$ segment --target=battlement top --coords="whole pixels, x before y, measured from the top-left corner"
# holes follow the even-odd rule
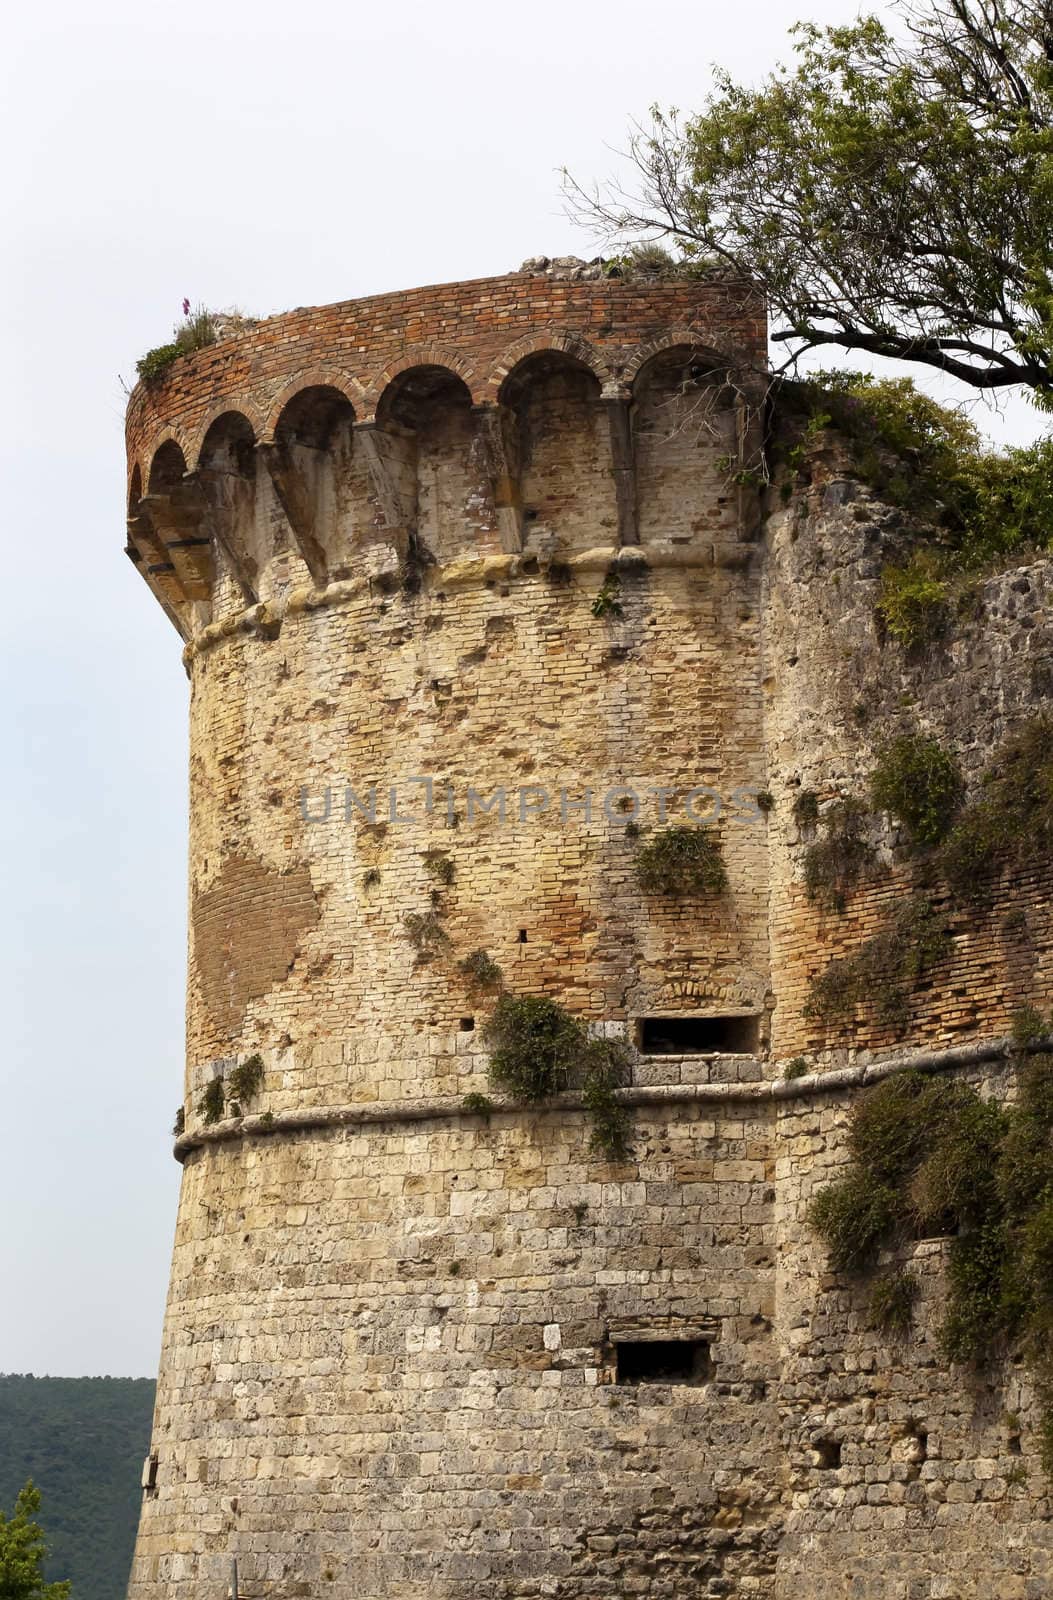
[[[726,277],[649,279],[591,276],[588,267],[570,272],[537,257],[521,270],[507,275],[389,293],[319,307],[301,308],[247,325],[210,346],[178,358],[161,378],[136,386],[126,411],[129,480],[137,465],[145,483],[154,453],[169,439],[179,444],[189,470],[195,470],[209,425],[224,412],[239,411],[252,427],[257,443],[270,443],[287,402],[305,387],[324,385],[344,393],[358,422],[373,422],[385,388],[414,367],[445,367],[465,381],[475,405],[497,401],[503,383],[518,362],[540,351],[562,351],[592,371],[608,396],[630,391],[634,375],[655,352],[682,344],[709,351],[744,372],[763,369],[766,357],[766,314],[755,287]]]

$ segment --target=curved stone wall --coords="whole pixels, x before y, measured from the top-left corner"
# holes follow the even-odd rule
[[[876,871],[833,919],[807,901],[793,795],[865,787],[881,730],[904,702],[961,748],[972,780],[990,746],[1039,703],[1050,661],[1045,569],[988,581],[985,629],[921,660],[900,658],[872,623],[877,574],[896,537],[881,506],[832,469],[762,515],[750,477],[765,326],[749,289],[728,283],[567,281],[526,274],[289,314],[180,361],[129,405],[129,552],[182,636],[191,689],[190,945],[183,1189],[131,1600],[191,1600],[222,1591],[236,1557],[242,1597],[616,1600],[623,1596],[1023,1600],[1049,1577],[1048,1500],[1035,1457],[1036,1397],[1015,1368],[991,1378],[986,1398],[961,1371],[936,1372],[947,1241],[912,1245],[923,1289],[917,1341],[891,1349],[868,1328],[861,1291],[829,1274],[804,1219],[810,1194],[845,1161],[844,1122],[869,1061],[901,1064],[919,1044],[969,1045],[924,1065],[969,1074],[992,1096],[1014,1093],[1004,1039],[1012,1006],[1051,993],[1048,863],[1010,890],[1026,899],[1030,963],[1008,960],[1000,922],[973,922],[919,995],[901,1038],[860,1017],[838,1032],[805,1016],[809,980],[831,956],[858,944],[912,873],[892,834],[882,836]],[[633,1044],[632,1151],[615,1163],[591,1149],[578,1086],[543,1110],[462,1102],[489,1089],[483,1029],[495,996],[464,964],[484,950],[513,993],[555,995],[596,1032]],[[714,820],[729,878],[720,897],[644,895],[634,868],[638,842],[668,822]],[[783,1082],[786,1058],[802,1051],[825,1073]],[[208,1086],[242,1080],[213,1121]]]

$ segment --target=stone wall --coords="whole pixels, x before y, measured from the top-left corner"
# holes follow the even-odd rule
[[[903,542],[904,526],[831,460],[766,516],[739,483],[765,326],[749,290],[726,282],[637,284],[538,273],[289,314],[181,361],[129,406],[131,555],[181,634],[191,686],[191,909],[183,1186],[132,1600],[192,1600],[222,1590],[235,1555],[246,1600],[325,1596],[609,1600],[624,1596],[837,1600],[1034,1600],[1053,1573],[1033,1395],[1015,1366],[979,1378],[941,1365],[936,1346],[946,1240],[912,1246],[924,1291],[915,1338],[895,1348],[868,1329],[859,1291],[829,1276],[804,1219],[809,1196],[845,1161],[844,1123],[868,1063],[930,1043],[998,1040],[1015,1004],[1052,1001],[1048,862],[1006,887],[1028,935],[1014,945],[998,909],[955,925],[953,958],[930,974],[899,1039],[860,1015],[847,1030],[819,1030],[802,1014],[810,979],[835,952],[856,949],[915,870],[884,819],[873,819],[878,866],[836,917],[807,902],[793,795],[864,792],[879,744],[907,718],[957,744],[972,782],[999,738],[1038,705],[1051,677],[1047,563],[987,580],[979,612],[921,660],[904,657],[873,624],[879,567]],[[638,1043],[643,1019],[729,1025],[723,1046],[686,1048],[675,1031],[632,1059],[632,1150],[613,1162],[591,1148],[578,1085],[541,1111],[498,1098],[489,1118],[463,1099],[490,1090],[483,1028],[496,996],[462,965],[482,949],[513,993],[554,995],[599,1034]],[[728,891],[714,898],[644,895],[634,869],[640,838],[718,807]],[[263,1082],[212,1124],[202,1093],[258,1057]],[[787,1083],[782,1066],[798,1053],[855,1071]],[[984,1093],[1013,1092],[997,1048],[981,1049]]]
[[[1012,1012],[1027,1001],[1049,1009],[1053,1000],[1053,865],[1037,850],[1028,870],[1001,883],[989,904],[956,903],[945,885],[919,870],[889,818],[874,817],[871,835],[877,858],[840,913],[826,912],[808,901],[803,882],[806,849],[816,835],[794,823],[793,800],[803,789],[817,793],[822,808],[841,795],[868,801],[870,780],[880,748],[897,734],[914,729],[936,737],[957,755],[971,793],[999,743],[1047,704],[1053,678],[1053,562],[1043,559],[981,579],[945,637],[911,652],[883,635],[874,616],[882,568],[909,548],[910,520],[845,473],[845,460],[837,454],[816,466],[813,481],[766,518],[763,647],[769,783],[775,802],[769,825],[772,947],[777,996],[772,1047],[783,1060],[801,1053],[837,1061],[861,1051],[895,1049],[902,1038],[922,1046],[1006,1034]],[[811,980],[832,960],[857,948],[924,878],[926,895],[949,922],[952,949],[913,994],[910,1023],[901,1035],[882,1026],[870,1010],[833,1029],[802,1016]]]

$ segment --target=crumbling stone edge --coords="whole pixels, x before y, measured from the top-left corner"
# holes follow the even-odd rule
[[[1053,1049],[1053,1034],[1022,1047],[1007,1036],[939,1050],[916,1051],[812,1073],[790,1080],[779,1077],[758,1082],[647,1086],[625,1088],[617,1096],[627,1106],[729,1103],[807,1098],[837,1090],[864,1087],[902,1071],[943,1072]],[[466,1110],[458,1097],[444,1096],[252,1116],[226,1121],[179,1136],[172,1150],[178,1162],[197,1149],[246,1138],[382,1123],[417,1122],[481,1117],[482,1113]],[[533,1113],[583,1109],[582,1094],[570,1091],[529,1107],[507,1096],[494,1096],[490,1113]]]

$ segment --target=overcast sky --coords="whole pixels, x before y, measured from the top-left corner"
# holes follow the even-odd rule
[[[325,0],[298,6],[227,0],[169,5],[56,2],[15,8],[4,30],[1,315],[5,323],[2,443],[6,543],[3,629],[4,862],[0,1113],[0,1372],[154,1374],[179,1183],[168,1131],[181,1094],[185,929],[186,684],[178,638],[123,554],[123,393],[139,354],[169,337],[183,298],[256,314],[513,269],[528,255],[595,252],[563,215],[557,169],[566,163],[584,181],[612,172],[628,120],[656,102],[690,109],[701,101],[713,61],[754,77],[776,61],[795,16],[846,20],[857,7],[832,0],[740,0],[734,7],[690,0],[533,0],[529,6],[462,0],[391,5]],[[1019,404],[1009,422],[1015,438],[1038,431],[1035,415]]]

